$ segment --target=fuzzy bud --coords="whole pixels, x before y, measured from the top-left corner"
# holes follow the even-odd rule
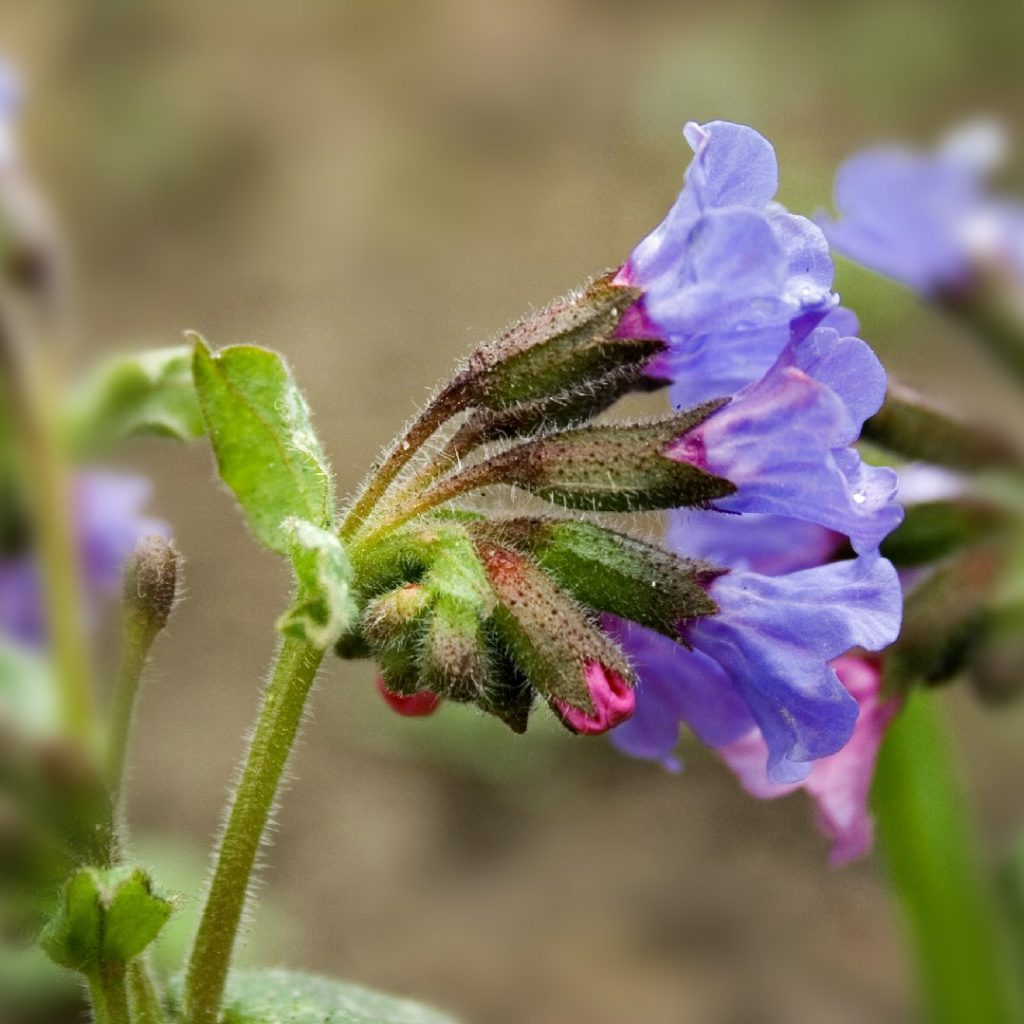
[[[161,631],[167,624],[176,599],[180,564],[180,557],[170,542],[158,535],[150,535],[142,539],[129,559],[124,570],[123,598],[126,617],[144,624],[155,633]]]
[[[585,607],[636,622],[680,641],[680,624],[716,612],[717,607],[706,589],[724,570],[702,560],[682,558],[646,541],[588,522],[539,518],[521,518],[489,522],[476,528],[476,533],[511,545],[532,555],[544,571]]]
[[[512,660],[534,688],[560,708],[571,707],[588,717],[598,717],[602,712],[595,705],[587,668],[591,663],[598,663],[630,685],[632,674],[629,664],[615,643],[529,558],[513,550],[482,541],[479,551],[498,600],[493,619],[495,628],[506,645]]]

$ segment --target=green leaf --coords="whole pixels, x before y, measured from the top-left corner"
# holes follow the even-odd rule
[[[289,554],[290,539],[283,523],[295,517],[326,529],[333,525],[333,490],[327,462],[312,426],[308,407],[284,360],[275,352],[254,346],[232,346],[213,354],[202,339],[196,336],[193,360],[193,377],[221,477],[235,494],[256,537],[267,547],[281,554]]]
[[[377,992],[358,986],[282,970],[254,970],[234,973],[228,984],[223,1011],[223,1024],[274,1024],[285,1021],[289,1024],[457,1024],[454,1018],[418,1003]]]
[[[52,675],[47,662],[35,653],[8,643],[0,642],[0,718],[7,718],[28,735],[36,735],[53,731],[58,723],[57,703]]]
[[[303,519],[290,519],[283,525],[289,544],[289,550],[298,583],[298,591],[295,602],[278,623],[278,629],[284,634],[301,638],[322,649],[333,646],[355,619],[358,612],[351,585],[351,569],[345,548],[336,535]]]
[[[69,424],[72,447],[81,454],[91,454],[132,436],[157,435],[187,442],[201,437],[205,428],[192,380],[190,346],[176,346],[147,351],[115,359],[103,366],[73,399]]]
[[[89,974],[101,965],[126,963],[138,955],[155,939],[173,910],[170,901],[154,893],[149,877],[140,868],[120,867],[106,870],[84,868],[75,873],[66,884],[60,909],[39,940],[42,948],[59,965]]]

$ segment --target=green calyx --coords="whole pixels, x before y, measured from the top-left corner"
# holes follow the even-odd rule
[[[613,284],[609,275],[588,286],[582,293],[554,304],[518,323],[494,341],[477,348],[456,380],[463,379],[472,404],[496,411],[576,390],[580,383],[602,378],[617,370],[639,377],[650,358],[665,349],[659,339],[618,337],[616,333],[624,314],[640,296],[640,290]]]
[[[541,568],[585,607],[636,622],[678,640],[681,622],[716,613],[718,607],[708,594],[707,585],[723,571],[709,563],[695,559],[682,558],[654,544],[586,521],[521,518],[491,522],[477,531],[532,554]]]

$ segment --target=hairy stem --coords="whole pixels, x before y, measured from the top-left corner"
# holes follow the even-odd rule
[[[903,907],[916,958],[924,1005],[923,1018],[934,1024],[1020,1024],[1023,1018],[1019,995],[988,886],[970,832],[970,819],[953,765],[953,754],[934,694],[916,689],[891,726],[881,752],[873,795],[882,846],[893,885]]]
[[[246,900],[255,860],[302,717],[306,700],[325,652],[303,640],[286,637],[280,648],[274,672],[267,688],[256,727],[219,847],[214,872],[189,960],[184,995],[185,1019],[191,1024],[216,1024],[235,941]]]
[[[164,1018],[159,991],[146,955],[145,953],[128,966],[128,989],[132,1020],[132,1024],[163,1024]]]
[[[90,997],[93,1009],[95,1024],[132,1024],[128,1002],[126,982],[126,969],[123,963],[101,966],[88,979]]]
[[[106,774],[112,801],[116,807],[122,796],[125,766],[140,685],[150,650],[160,630],[138,616],[127,615],[124,624],[121,657],[112,701],[106,755]]]
[[[398,475],[422,446],[441,426],[462,409],[466,391],[465,382],[458,376],[435,397],[427,407],[405,432],[392,445],[381,464],[365,482],[355,501],[345,516],[339,533],[344,538],[353,535],[368,518],[375,507]]]

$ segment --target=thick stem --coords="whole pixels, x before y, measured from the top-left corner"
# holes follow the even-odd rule
[[[184,996],[185,1019],[191,1024],[216,1024],[232,953],[248,892],[254,864],[288,758],[298,731],[307,697],[325,651],[296,638],[286,638],[281,646],[274,672],[266,692],[239,784],[219,846],[215,868],[189,961]]]
[[[902,904],[917,961],[925,1019],[932,1024],[1019,1024],[1024,1019],[1016,984],[988,887],[970,832],[970,817],[961,794],[947,734],[936,705],[937,695],[917,689],[890,728],[882,749],[873,794],[881,842],[893,885]]]
[[[122,964],[110,964],[97,969],[88,979],[89,989],[94,1015],[95,1024],[132,1024],[128,1003],[126,983],[126,967]]]

